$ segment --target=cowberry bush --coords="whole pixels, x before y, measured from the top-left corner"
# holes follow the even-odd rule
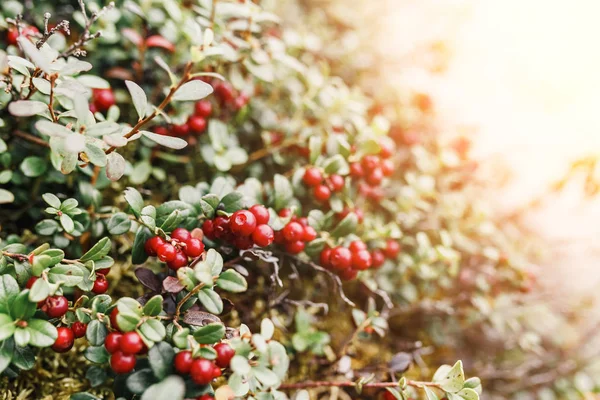
[[[0,50],[0,205],[0,365],[3,391],[17,395],[79,399],[278,399],[355,398],[476,400],[483,393],[480,378],[466,378],[461,357],[471,358],[468,342],[494,328],[523,352],[534,345],[519,338],[514,319],[500,319],[492,310],[494,303],[517,304],[520,293],[529,291],[535,282],[526,267],[522,239],[491,219],[479,203],[466,141],[445,145],[396,130],[364,92],[332,74],[334,66],[287,32],[276,14],[249,1],[47,1],[25,2],[8,0],[1,3],[4,50]]]

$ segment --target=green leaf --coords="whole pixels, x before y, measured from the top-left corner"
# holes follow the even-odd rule
[[[201,207],[204,214],[208,219],[214,218],[216,210],[220,202],[219,197],[214,194],[210,193],[203,196],[200,202]]]
[[[8,366],[11,362],[13,357],[14,345],[14,340],[5,340],[0,343],[0,373],[2,373]]]
[[[86,379],[90,382],[90,386],[93,388],[97,387],[103,384],[107,380],[108,376],[105,370],[98,366],[93,365],[88,368],[85,375]]]
[[[252,371],[254,375],[262,384],[266,386],[271,387],[278,385],[280,381],[277,375],[271,370],[262,366],[252,367]]]
[[[77,393],[70,396],[70,400],[101,400],[100,398],[96,396],[86,392],[79,392],[81,393]]]
[[[110,355],[103,344],[100,346],[90,346],[85,350],[84,355],[88,361],[98,364],[103,364],[109,361]]]
[[[60,264],[52,268],[51,268],[48,274],[48,278],[51,283],[61,283],[67,287],[72,287],[76,286],[83,281],[83,271],[78,266],[64,264]]]
[[[148,256],[144,248],[146,241],[153,236],[154,236],[146,226],[140,226],[136,233],[132,250],[132,264],[141,264],[147,260]]]
[[[19,117],[26,117],[31,116],[42,113],[48,110],[48,106],[44,103],[39,101],[25,100],[17,100],[9,103],[8,109],[10,113],[14,116]]]
[[[50,293],[50,286],[45,279],[40,278],[35,281],[30,290],[28,295],[29,301],[37,303],[47,298]]]
[[[133,331],[141,319],[142,315],[142,307],[135,299],[125,297],[118,300],[117,305],[119,312],[117,316],[117,323],[120,329],[125,332]]]
[[[101,321],[97,320],[92,320],[88,325],[86,332],[86,337],[92,346],[98,346],[103,345],[108,332],[106,327]]]
[[[324,166],[324,170],[326,174],[333,174],[346,175],[350,172],[348,163],[341,154],[337,154],[326,161]]]
[[[135,189],[129,186],[124,192],[124,196],[132,211],[136,217],[139,217],[142,209],[144,206],[144,202],[142,197],[140,193]]]
[[[36,303],[29,300],[29,291],[25,290],[17,295],[13,300],[10,309],[10,314],[12,318],[16,320],[19,319],[27,320],[32,317],[35,313],[36,309]]]
[[[88,251],[80,258],[80,261],[85,262],[98,260],[102,258],[107,255],[110,251],[111,247],[111,243],[109,237],[104,237],[99,241]]]
[[[54,208],[59,209],[61,205],[61,201],[58,197],[51,193],[46,193],[42,195],[43,200],[49,205]]]
[[[47,168],[47,164],[45,160],[39,157],[34,156],[30,156],[25,158],[21,164],[20,168],[24,175],[28,177],[36,177],[40,176],[46,172]]]
[[[215,322],[216,323],[211,323],[201,327],[194,332],[193,335],[197,342],[201,344],[212,344],[216,343],[222,339],[225,334],[225,327],[223,324]]]
[[[479,395],[474,389],[468,388],[464,388],[458,392],[457,395],[463,399],[466,400],[479,400]]]
[[[150,368],[145,368],[131,374],[127,379],[126,382],[127,389],[134,394],[142,394],[150,386],[156,382],[153,372]]]
[[[5,189],[0,188],[0,204],[6,204],[14,202],[14,195],[9,191]]]
[[[293,189],[291,184],[287,178],[277,173],[274,177],[274,209],[279,210],[285,208],[293,197]]]
[[[0,314],[0,341],[6,340],[8,338],[12,336],[16,329],[16,327],[13,320],[9,315],[5,314]]]
[[[211,272],[211,276],[217,276],[221,274],[223,267],[223,259],[220,253],[213,249],[209,249],[206,254],[206,257],[204,261],[208,266]]]
[[[189,345],[187,338],[190,332],[190,328],[184,328],[181,330],[176,330],[172,337],[172,340],[176,347],[183,349],[188,349]]]
[[[86,143],[84,151],[88,158],[91,163],[97,166],[102,167],[106,166],[107,160],[107,156],[105,153],[105,151],[98,146],[92,143]]]
[[[438,378],[436,381],[444,391],[452,393],[456,393],[462,389],[465,381],[462,363],[459,359],[454,366],[439,378],[437,376],[437,372],[434,378]]]
[[[24,370],[28,370],[32,368],[35,364],[35,356],[30,346],[24,347],[15,346],[13,356],[12,364],[18,368]]]
[[[154,342],[158,342],[164,339],[166,335],[166,330],[163,324],[159,320],[153,319],[149,319],[140,326],[139,329],[140,333],[144,336],[149,340]]]
[[[13,337],[16,345],[22,347],[24,347],[28,345],[31,337],[29,331],[25,328],[17,328],[14,333]]]
[[[225,290],[230,292],[237,293],[243,292],[247,290],[247,283],[244,277],[239,273],[233,269],[229,269],[220,275],[216,282],[217,286]]]
[[[30,319],[28,323],[27,329],[29,330],[31,336],[30,340],[30,344],[36,347],[48,347],[52,345],[55,341],[57,337],[57,329],[49,322],[44,320],[38,319]]]
[[[223,309],[223,301],[219,295],[213,290],[209,288],[204,288],[198,292],[198,298],[207,311],[214,314],[218,314],[222,313]]]
[[[244,196],[242,193],[233,191],[221,199],[219,208],[228,213],[232,213],[239,210],[244,207]]]
[[[126,166],[126,162],[122,155],[121,155],[115,151],[107,155],[106,174],[107,178],[112,181],[116,181],[120,179],[123,175],[125,171]]]
[[[343,237],[355,232],[356,228],[358,224],[358,219],[355,213],[349,212],[338,224],[331,232],[331,236],[338,238]]]
[[[183,139],[177,137],[167,136],[162,135],[147,131],[141,131],[142,135],[149,139],[158,144],[169,148],[179,150],[177,149],[182,149],[187,146],[188,142]]]
[[[181,377],[174,375],[167,378],[162,381],[151,386],[145,391],[140,400],[182,400],[185,395],[185,383]]]
[[[204,82],[200,80],[193,80],[184,84],[177,90],[172,99],[175,101],[196,101],[206,97],[213,92],[213,88],[211,85]]]
[[[73,232],[75,228],[73,219],[72,219],[68,214],[64,213],[60,215],[59,220],[60,218],[60,223],[63,228],[67,233],[71,233]]]
[[[173,348],[168,343],[164,342],[159,342],[149,350],[148,357],[149,363],[150,361],[150,366],[155,376],[159,379],[163,379],[167,376],[171,374],[172,370],[173,361],[175,353]]]
[[[156,316],[160,314],[161,311],[162,313],[163,307],[162,305],[163,301],[163,297],[160,295],[155,295],[147,301],[143,308],[143,314],[149,316]]]
[[[41,235],[50,236],[57,232],[59,225],[57,221],[49,219],[45,219],[45,220],[40,221],[35,227],[36,232]]]
[[[147,97],[144,91],[139,85],[132,81],[126,80],[125,84],[131,96],[134,107],[135,108],[140,120],[144,118],[146,114],[148,103]]]
[[[110,296],[106,294],[101,294],[103,295],[96,295],[92,300],[90,308],[91,308],[93,312],[98,313],[106,313],[112,302],[112,300]]]
[[[118,212],[111,217],[107,223],[107,227],[110,234],[115,235],[121,235],[128,232],[131,227],[131,221],[126,213],[122,212]]]
[[[0,313],[8,313],[10,308],[10,304],[12,300],[16,297],[19,292],[19,286],[16,280],[10,275],[6,274],[0,276]]]
[[[439,400],[439,398],[435,392],[431,389],[429,387],[425,386],[424,389],[427,399],[428,400]]]

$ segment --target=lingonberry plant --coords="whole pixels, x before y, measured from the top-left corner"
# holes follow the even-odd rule
[[[328,65],[312,61],[312,50],[279,25],[277,16],[250,1],[120,1],[116,3],[74,1],[1,2],[4,49],[0,51],[0,184],[0,250],[0,367],[4,391],[32,390],[41,395],[79,399],[113,398],[134,399],[315,399],[333,390],[367,398],[477,400],[482,390],[479,378],[465,379],[462,362],[450,358],[441,336],[460,337],[447,309],[459,309],[463,324],[480,327],[489,321],[477,318],[488,296],[529,291],[533,281],[518,261],[509,259],[512,243],[506,234],[472,205],[455,200],[471,175],[466,156],[399,136],[363,93],[329,72]],[[78,384],[44,387],[29,375],[53,359],[60,365],[73,361],[64,378]],[[428,307],[443,311],[431,319],[408,318]],[[440,357],[427,357],[427,349],[439,350]],[[362,354],[378,345],[375,358]]]

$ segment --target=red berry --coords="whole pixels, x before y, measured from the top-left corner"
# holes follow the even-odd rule
[[[43,304],[41,308],[50,318],[57,318],[61,317],[67,313],[68,307],[68,303],[67,299],[63,296],[51,296],[46,299]]]
[[[191,238],[185,242],[186,246],[183,249],[184,253],[189,257],[194,258],[200,256],[204,251],[204,246],[203,242],[199,239],[195,238]]]
[[[104,345],[107,351],[112,354],[113,353],[120,350],[120,342],[123,336],[123,334],[119,332],[111,332],[106,336],[105,340]]]
[[[394,164],[392,160],[388,159],[385,160],[382,160],[381,165],[380,167],[384,176],[388,177],[394,174]]]
[[[221,368],[227,368],[229,365],[231,360],[235,354],[235,350],[230,346],[226,343],[219,343],[214,346],[214,350],[217,352],[217,357],[215,361],[217,365]]]
[[[118,351],[111,355],[110,362],[111,367],[115,373],[119,374],[123,374],[131,372],[134,368],[136,363],[136,359],[135,355],[131,354],[126,354],[120,351]]]
[[[380,250],[378,249],[374,249],[371,254],[372,260],[372,267],[374,268],[378,268],[382,266],[385,261],[385,257],[384,253]]]
[[[363,241],[359,240],[354,240],[356,241],[351,242],[349,246],[348,245],[349,250],[353,253],[363,250],[367,250],[367,246]]]
[[[158,236],[153,236],[155,237],[150,238],[146,241],[145,246],[144,246],[146,254],[150,256],[156,256],[158,248],[164,244],[165,242],[162,238]]]
[[[214,400],[214,396],[213,396],[209,394],[205,394],[201,395],[201,396],[196,399],[198,400]]]
[[[305,226],[304,228],[303,239],[301,239],[305,242],[310,242],[317,238],[317,233],[315,229],[310,226]]]
[[[306,169],[304,174],[303,177],[303,183],[310,187],[318,185],[322,182],[323,178],[321,172],[318,168],[314,167],[311,167]]]
[[[270,226],[265,224],[260,224],[262,225],[258,225],[252,235],[252,239],[255,244],[260,247],[264,247],[268,246],[273,243],[275,235],[273,230]]]
[[[105,268],[97,270],[96,271],[97,274],[101,274],[106,276],[110,271],[110,268]]]
[[[378,156],[372,155],[365,155],[361,160],[361,164],[363,168],[366,172],[370,172],[371,171],[379,166],[380,160]]]
[[[159,259],[160,260],[164,262],[169,262],[174,260],[176,256],[177,252],[175,248],[172,244],[168,243],[164,243],[158,247],[157,250],[157,255]]]
[[[339,175],[335,174],[331,175],[328,179],[328,184],[331,190],[335,192],[337,192],[341,191],[344,187],[345,181],[343,177]]]
[[[111,311],[110,316],[109,316],[112,328],[113,328],[120,331],[120,327],[119,327],[117,322],[118,308],[116,307]]]
[[[213,220],[207,220],[203,222],[202,229],[203,233],[208,239],[212,240],[216,239],[215,233],[214,230],[214,225]]]
[[[206,119],[202,117],[198,116],[190,116],[188,119],[187,123],[191,131],[198,134],[203,132],[206,130],[207,124]]]
[[[308,219],[306,217],[302,217],[297,220],[298,224],[299,223],[304,227],[305,227],[309,226]]]
[[[394,146],[393,142],[389,140],[382,140],[379,142],[381,150],[379,155],[383,158],[387,158],[391,157],[395,149]]]
[[[54,343],[51,347],[55,352],[62,353],[66,352],[71,349],[74,343],[74,339],[75,339],[73,331],[68,327],[57,327],[57,338]]]
[[[390,392],[386,390],[383,393],[383,399],[381,400],[397,400],[395,396]]]
[[[368,174],[366,178],[366,182],[371,186],[376,186],[380,185],[384,177],[382,169],[377,167],[378,168],[375,168]]]
[[[119,345],[120,345],[120,349],[123,353],[130,354],[138,354],[143,348],[144,344],[142,339],[138,333],[133,331],[125,333],[121,338]]]
[[[102,112],[106,112],[110,107],[116,103],[115,97],[112,89],[93,89],[93,93],[92,97],[94,105],[98,111]]]
[[[330,264],[333,269],[340,270],[344,270],[351,267],[352,255],[349,249],[342,247],[336,247],[331,251],[330,260]]]
[[[79,338],[84,337],[87,329],[87,324],[83,323],[79,321],[75,321],[71,326],[71,328],[76,338]]]
[[[321,251],[320,256],[320,263],[322,267],[326,268],[330,268],[331,266],[330,259],[332,250],[331,250],[328,246]]]
[[[283,244],[285,243],[285,239],[281,230],[279,231],[275,231],[274,234],[274,243],[279,244]]]
[[[372,266],[372,259],[371,255],[368,250],[364,249],[365,250],[360,250],[356,252],[352,252],[352,268],[358,270],[366,270]]]
[[[359,178],[363,176],[364,175],[364,171],[363,168],[360,163],[355,162],[350,164],[350,175],[354,177]]]
[[[216,365],[213,368],[213,379],[220,377],[222,374],[222,372],[220,368]]]
[[[231,235],[231,231],[229,225],[229,219],[222,216],[218,216],[213,220],[214,226],[214,234],[216,238],[224,240],[229,239]]]
[[[26,283],[26,286],[24,286],[28,289],[32,289],[31,288],[35,282],[38,278],[39,277],[33,276],[31,277],[30,277]]]
[[[166,127],[162,126],[156,126],[158,127],[154,127],[153,130],[154,132],[160,135],[167,136],[169,135],[169,131]]]
[[[172,43],[161,35],[153,35],[148,37],[145,41],[145,43],[148,48],[155,47],[166,49],[166,50],[171,52],[175,51],[175,47],[173,43]]]
[[[177,229],[173,230],[171,234],[171,238],[180,242],[185,242],[189,240],[192,237],[190,232],[186,229],[182,228],[175,228]]]
[[[288,253],[293,254],[298,254],[302,252],[304,250],[305,246],[305,242],[298,240],[299,241],[288,242],[286,243],[285,248]]]
[[[304,229],[302,225],[298,222],[292,221],[287,224],[282,230],[283,236],[286,241],[290,242],[297,241],[302,239],[304,234]]]
[[[177,124],[172,126],[171,131],[171,132],[173,136],[182,137],[189,135],[190,128],[188,124],[184,123],[185,124],[177,125]]]
[[[256,218],[253,213],[247,210],[238,210],[232,214],[229,221],[229,225],[232,232],[236,235],[249,236],[253,233],[256,228],[257,224]]]
[[[191,377],[194,382],[200,385],[205,385],[211,382],[213,378],[214,370],[214,363],[208,360],[200,358],[193,361],[190,372]]]
[[[107,292],[109,284],[108,281],[103,274],[97,274],[93,285],[92,292],[96,294],[103,294]]]
[[[285,208],[283,209],[282,209],[278,212],[278,216],[283,217],[281,218],[286,218],[292,216],[292,213],[291,209]]]
[[[254,216],[255,216],[257,225],[266,224],[269,222],[270,216],[268,209],[265,206],[258,204],[252,206],[249,210]]]
[[[331,192],[329,188],[325,185],[319,185],[314,188],[313,194],[316,200],[322,202],[329,200],[331,196]]]
[[[174,362],[174,366],[176,371],[181,374],[186,374],[190,373],[193,361],[192,355],[191,351],[184,350],[186,351],[181,351],[175,355]]]
[[[358,274],[358,271],[354,269],[347,269],[340,272],[339,275],[342,280],[347,281],[352,280],[356,278]]]
[[[195,103],[195,115],[199,116],[200,117],[206,118],[210,116],[212,112],[212,104],[207,100],[202,100]]]
[[[253,240],[251,236],[236,236],[233,241],[234,246],[239,249],[242,250],[246,250],[252,248],[254,244]]]
[[[354,211],[355,215],[356,214],[358,221],[359,225],[360,224],[363,222],[364,218],[364,214],[362,210],[358,208],[357,207]]]
[[[177,250],[175,256],[172,260],[167,263],[168,268],[175,270],[188,265],[188,257],[181,250]]]
[[[234,94],[234,90],[231,84],[227,82],[219,82],[214,88],[215,95],[219,98],[222,103],[229,103],[233,100]]]
[[[388,259],[395,259],[398,255],[400,252],[401,248],[400,244],[396,241],[392,239],[388,239],[386,242],[386,246],[384,250],[383,251],[385,255]]]

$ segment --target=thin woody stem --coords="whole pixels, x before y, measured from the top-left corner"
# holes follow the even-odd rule
[[[307,381],[305,382],[283,384],[277,389],[282,390],[290,390],[323,387],[357,387],[359,383],[350,381]],[[361,385],[362,388],[388,388],[399,387],[399,382],[374,382],[372,383],[366,383]],[[431,387],[441,389],[440,385],[436,383],[419,381],[407,380],[406,385],[418,388]]]

